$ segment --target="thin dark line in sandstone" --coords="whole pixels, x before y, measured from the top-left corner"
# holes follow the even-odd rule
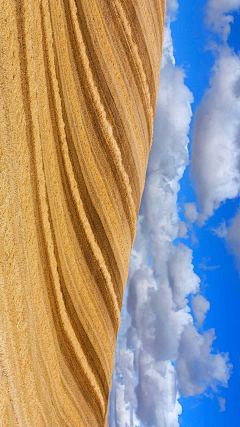
[[[123,294],[123,287],[119,285],[122,279],[121,278],[119,269],[110,243],[106,232],[99,217],[98,213],[92,201],[89,193],[86,184],[75,146],[73,140],[64,101],[63,90],[59,70],[59,65],[56,50],[55,41],[53,45],[55,57],[56,73],[59,86],[59,89],[62,106],[63,118],[65,125],[65,131],[69,149],[70,159],[72,164],[75,177],[79,191],[87,217],[91,226],[94,231],[94,235],[101,250],[113,283],[115,292],[118,300],[119,306],[121,305]]]
[[[145,137],[143,140],[140,134],[140,130],[138,126],[132,106],[130,107],[131,102],[130,101],[129,95],[127,95],[129,105],[127,109],[130,115],[130,121],[124,115],[125,119],[120,119],[126,109],[118,110],[118,104],[121,105],[121,102],[116,104],[110,90],[109,102],[105,101],[106,95],[108,92],[108,86],[107,77],[105,77],[106,66],[102,66],[93,42],[91,42],[92,36],[87,24],[88,20],[85,13],[86,11],[86,4],[77,2],[76,7],[77,12],[76,16],[79,27],[84,35],[84,39],[86,52],[94,82],[98,91],[107,118],[113,129],[113,136],[114,134],[114,128],[116,133],[118,133],[118,128],[125,128],[125,133],[127,137],[122,139],[118,138],[121,143],[118,150],[122,150],[123,155],[122,160],[124,164],[124,168],[129,172],[127,176],[131,176],[131,166],[136,166],[138,171],[136,175],[134,172],[133,184],[136,180],[136,176],[138,176],[138,184],[142,192],[142,171],[139,175],[139,169],[142,169],[142,157],[144,150],[146,156]],[[135,131],[134,145],[131,140],[129,136],[129,127]],[[126,95],[128,91],[123,77],[120,79],[122,80],[123,94]],[[133,150],[130,149],[132,145],[138,146],[139,157],[136,157]],[[141,193],[137,201],[136,212],[137,216],[140,204]],[[114,55],[113,51],[111,49],[112,57],[118,68],[117,59]],[[113,112],[110,108],[112,101],[114,106]],[[133,162],[129,156],[129,150],[133,158]],[[113,113],[114,115],[114,120],[109,119]],[[132,120],[133,125],[129,126]],[[103,52],[100,58],[103,58]],[[120,121],[118,125],[118,120]],[[114,122],[116,126],[114,127]]]
[[[24,37],[24,41],[22,39],[18,45],[17,51],[19,48],[19,61],[23,58],[23,62],[26,61],[26,65],[23,70],[20,63],[19,69],[21,76],[21,83],[22,87],[21,94],[21,100],[23,100],[24,116],[23,122],[26,124],[26,137],[30,131],[28,127],[30,122],[30,129],[32,137],[26,138],[27,144],[27,150],[29,150],[30,158],[29,167],[30,165],[30,172],[29,177],[31,181],[31,188],[37,188],[37,184],[33,177],[32,172],[35,165],[35,172],[36,170],[36,165],[35,158],[33,152],[34,138],[32,130],[33,126],[31,111],[29,107],[30,105],[30,95],[25,100],[24,96],[26,91],[30,94],[30,89],[28,86],[28,83],[30,78],[28,74],[27,65],[28,61],[27,56],[27,49],[26,52],[23,49],[23,45],[26,49],[27,41],[25,40],[25,36],[24,29],[21,34],[20,29],[18,32],[18,39]],[[36,230],[38,230],[38,220],[36,219],[38,211],[38,208],[40,205],[38,194],[36,196],[35,191],[30,193],[33,195],[34,199],[39,201],[33,203],[35,223],[36,225]],[[59,404],[55,397],[56,397],[56,392],[49,383],[48,394],[49,398],[56,402],[56,408],[58,408]],[[60,418],[62,421],[61,426],[64,421],[62,418],[62,410],[61,413]],[[20,19],[23,26],[23,19],[21,14]],[[27,75],[26,85],[24,79]],[[21,6],[18,1],[17,6]],[[38,247],[40,243],[37,241]],[[16,17],[16,24],[18,24]],[[14,17],[17,16],[17,13],[16,13]],[[45,378],[45,374],[43,377]]]
[[[101,266],[88,240],[82,221],[80,220],[76,204],[72,196],[70,185],[67,175],[67,171],[63,164],[62,148],[61,150],[62,142],[60,142],[60,133],[58,125],[58,118],[55,113],[55,97],[52,98],[50,88],[49,90],[49,100],[51,107],[51,117],[54,125],[53,129],[55,133],[55,137],[58,142],[56,145],[57,150],[56,150],[58,158],[59,168],[62,177],[61,179],[63,183],[63,193],[66,199],[67,205],[70,207],[69,212],[76,234],[86,260],[86,263],[94,276],[97,280],[99,285],[103,285],[101,291],[104,298],[106,297],[107,307],[114,307],[113,298],[109,291],[107,284],[107,279],[105,276]],[[113,325],[115,325],[115,332],[116,334],[119,326],[118,316],[112,318]],[[50,64],[47,51],[46,50],[45,60]],[[48,81],[48,82],[53,92],[52,81]],[[45,67],[47,72],[50,71],[50,66]],[[114,315],[114,309],[110,313],[108,310],[110,316]],[[104,266],[110,277],[110,275],[107,269],[104,261]],[[119,313],[121,309],[118,307]],[[116,297],[115,292],[114,295]]]
[[[136,219],[136,207],[132,195],[132,191],[129,178],[123,166],[120,150],[112,132],[112,127],[107,118],[106,113],[103,108],[97,87],[94,81],[90,63],[86,53],[86,48],[81,29],[75,15],[72,21],[74,27],[74,31],[78,48],[81,54],[82,63],[87,86],[89,90],[91,104],[94,103],[95,107],[93,114],[97,113],[96,116],[97,121],[93,120],[95,124],[98,123],[100,132],[102,132],[104,136],[103,142],[108,142],[110,158],[112,157],[116,166],[116,173],[119,177],[117,184],[122,183],[121,192],[123,188],[123,199],[126,198],[126,203],[125,207],[129,212],[129,224],[132,236],[132,242],[135,235],[135,228],[134,224]],[[77,12],[77,9],[71,13]],[[104,148],[106,152],[108,147]]]
[[[20,66],[21,70],[22,86],[24,107],[27,120],[27,134],[29,138],[31,134],[31,139],[27,140],[33,142],[32,121],[31,112],[29,108],[30,104],[28,84],[27,71],[26,53],[24,48],[25,46],[25,38],[24,34],[22,6],[20,2],[18,2],[18,17],[20,18],[18,22],[19,40],[20,53],[21,53],[20,57],[22,58]],[[43,224],[39,226],[40,217],[40,213],[38,209],[40,205],[39,195],[37,189],[37,183],[34,178],[37,176],[35,160],[33,149],[33,146],[30,142],[29,148],[31,155],[31,170],[32,168],[31,178],[33,186],[36,190],[34,193],[35,201],[34,206],[36,222],[37,222],[37,228],[40,228],[39,236],[43,236]],[[42,253],[47,253],[44,249]],[[50,270],[50,265],[47,270],[51,271]]]
[[[127,133],[116,103],[103,72],[102,66],[97,55],[97,53],[93,43],[91,33],[88,28],[87,20],[84,14],[81,2],[77,1],[76,5],[78,12],[78,22],[83,35],[88,58],[90,63],[94,81],[97,87],[102,104],[106,113],[107,117],[113,128],[113,133],[117,141],[121,141],[121,144],[118,145],[121,152],[124,167],[130,177],[135,177],[130,181],[134,184],[132,188],[133,195],[136,206],[136,214],[138,214],[140,199],[140,187],[139,180],[135,180],[138,174],[132,150],[128,138]],[[78,54],[78,50],[76,47],[76,37],[73,28],[73,24],[68,0],[64,1],[66,21],[68,26],[68,30],[77,69],[80,76],[82,72],[82,65]],[[110,165],[112,168],[112,159]],[[108,147],[105,148],[109,151],[109,150]]]
[[[63,165],[63,160],[61,150],[60,148],[61,144],[59,138],[59,131],[56,114],[56,107],[53,95],[52,97],[53,90],[49,73],[50,73],[50,65],[49,61],[47,48],[45,40],[46,40],[46,35],[43,27],[43,48],[45,53],[44,57],[48,97],[50,111],[54,134],[55,136],[57,156],[58,156],[58,162],[63,184],[63,189],[67,202],[67,206],[69,207],[69,211],[73,216],[73,225],[75,225],[74,230],[79,229],[80,246],[86,259],[86,263],[89,264],[89,258],[91,261],[94,257],[94,253],[92,251],[83,228],[76,209],[75,204],[71,196],[71,191],[69,187],[69,182],[67,178],[65,169]],[[93,277],[96,278],[96,273],[94,276],[94,267],[97,263],[96,269],[99,269],[101,273],[101,271],[97,261],[90,264],[90,269],[93,273]],[[117,333],[118,323],[114,317],[113,319],[113,323],[115,327],[115,333]],[[103,296],[109,297],[107,286],[103,291]],[[106,302],[107,307],[112,306],[110,297]],[[101,280],[100,282],[104,282],[104,277],[100,276]]]
[[[64,0],[36,0],[16,0],[11,0],[0,19],[9,21],[8,31],[3,31],[3,48],[9,53],[9,47],[20,53],[20,58],[6,54],[6,76],[17,70],[13,87],[9,76],[3,84],[10,96],[7,101],[12,127],[8,132],[10,149],[17,150],[10,159],[20,165],[19,181],[5,190],[15,205],[22,204],[23,225],[20,229],[10,221],[10,233],[17,233],[16,241],[24,240],[32,271],[24,268],[19,278],[18,271],[24,261],[21,257],[11,267],[11,279],[23,280],[22,286],[17,286],[19,293],[19,303],[25,313],[27,306],[20,303],[25,293],[25,281],[34,286],[29,302],[39,305],[33,316],[39,324],[36,332],[31,322],[22,328],[18,339],[14,324],[9,324],[9,346],[15,348],[9,362],[20,369],[17,376],[9,371],[9,380],[14,392],[14,407],[23,417],[19,420],[10,410],[11,405],[7,396],[12,390],[4,384],[3,394],[4,402],[2,421],[4,425],[33,424],[37,426],[44,424],[94,426],[106,426],[108,405],[106,399],[109,393],[111,368],[114,354],[114,331],[111,324],[119,325],[122,290],[120,278],[126,277],[131,235],[128,226],[128,219],[135,221],[138,213],[144,182],[143,170],[147,163],[149,122],[145,121],[144,100],[141,90],[135,86],[133,64],[128,62],[129,51],[116,36],[116,16],[110,18],[112,34],[108,29],[109,20],[103,0],[70,0],[70,4],[79,54],[89,80],[78,80],[64,13]],[[146,29],[145,44],[149,40],[156,49],[149,53],[156,84],[162,37],[157,26],[163,15],[154,17],[164,0],[130,0],[135,6],[142,29]],[[97,156],[98,149],[107,152],[92,123],[97,117],[86,107],[90,99],[94,100],[104,137],[112,150],[113,159],[123,176],[127,197],[132,194],[131,211],[129,216],[117,190],[118,176],[112,179],[108,156]],[[88,51],[77,23],[75,2],[83,8],[96,55],[102,67],[101,71],[109,88],[110,105],[105,108],[106,99],[95,63],[88,59]],[[94,228],[99,228],[101,219],[106,241],[100,245],[100,231],[97,239]],[[55,37],[59,66],[59,75],[56,69],[52,31]],[[84,87],[88,84],[92,95],[87,98],[80,87],[81,81]],[[16,169],[16,165],[9,166],[3,161],[8,175]],[[43,54],[41,20],[45,33],[45,51]],[[95,323],[91,318],[92,307],[97,330],[89,330]],[[89,249],[90,261],[85,262],[84,253]],[[4,298],[12,300],[11,288]],[[49,8],[51,8],[54,26],[50,21]],[[111,195],[111,188],[116,188],[116,197]],[[89,176],[85,163],[92,166]],[[68,199],[74,213],[68,212]],[[78,223],[79,241],[76,235],[76,223]],[[132,166],[128,152],[128,144],[132,157]],[[90,272],[93,262],[97,271]],[[15,6],[21,17],[16,18]],[[102,343],[100,337],[106,337],[106,343]],[[4,131],[5,122],[3,117],[1,125]],[[130,32],[129,47],[133,44]],[[18,137],[20,142],[20,152],[17,148]],[[93,205],[87,206],[88,197]],[[91,211],[94,205],[96,218]],[[145,13],[147,5],[150,18]],[[143,50],[139,50],[144,62]],[[9,215],[16,211],[10,208]],[[62,88],[58,84],[61,77]],[[21,158],[17,162],[18,151]],[[110,295],[103,297],[108,290]],[[138,173],[134,177],[133,169]],[[85,180],[80,184],[81,176]],[[20,368],[22,361],[25,367]],[[110,224],[114,224],[113,232]]]
[[[55,139],[57,139],[57,136],[55,136]],[[51,111],[53,111],[52,108]],[[109,308],[109,303],[108,306]],[[82,246],[83,246],[83,245],[82,244]]]
[[[164,29],[165,13],[166,0],[158,0],[158,1],[154,3],[154,5],[155,11],[154,16],[158,22],[157,29],[161,31],[156,31],[156,27],[155,24],[154,19],[152,19],[153,25],[154,30],[156,35],[159,34],[160,38],[159,40],[156,36],[156,40],[158,45],[158,49],[159,55],[161,58],[162,46]],[[146,3],[150,6],[147,6],[148,10],[152,6],[151,1],[147,0],[147,2]],[[152,17],[153,18],[153,14]]]
[[[139,53],[141,58],[144,58],[144,66],[148,87],[151,88],[150,92],[151,106],[154,112],[156,106],[157,94],[155,85],[155,81],[153,69],[149,54],[149,49],[146,44],[145,37],[134,6],[133,2],[128,0],[122,0],[121,4],[127,18],[132,31],[132,37],[133,41],[138,47]],[[112,9],[116,9],[115,3],[110,0],[106,0],[108,5]],[[125,40],[126,36],[122,26],[119,35],[121,36],[121,40]],[[123,41],[123,45],[127,53],[126,45]],[[119,27],[118,20],[116,26]],[[116,10],[114,13],[116,14]]]
[[[18,35],[19,49],[20,73],[21,77],[21,81],[23,105],[25,115],[26,119],[26,136],[30,157],[30,178],[33,190],[34,203],[33,204],[37,231],[40,238],[38,241],[38,246],[44,248],[44,244],[40,242],[43,237],[43,226],[40,215],[39,208],[40,204],[40,200],[37,181],[37,171],[35,158],[33,145],[34,143],[33,129],[32,116],[30,108],[30,96],[28,83],[28,79],[27,58],[26,54],[25,31],[23,5],[23,0],[16,0],[16,18]],[[43,248],[41,253],[47,253]],[[59,412],[60,420],[62,418]],[[45,265],[43,262],[43,269]],[[54,399],[53,393],[52,395],[53,399]]]
[[[97,112],[98,108],[97,104],[93,102],[94,93],[94,89],[90,87],[91,76],[89,79],[84,60],[81,60],[81,55],[76,54],[80,49],[78,45],[77,36],[74,29],[69,33],[71,34],[70,38],[77,68],[78,70],[78,76],[82,79],[82,83],[81,87],[83,87],[85,95],[87,98],[87,104],[89,107],[89,112],[93,118],[92,122],[93,122],[102,144],[104,147],[105,155],[113,171],[114,176],[118,177],[117,182],[125,212],[128,213],[128,220],[131,232],[132,241],[134,240],[135,234],[135,224],[134,226],[135,217],[138,213],[132,195],[132,190],[128,176],[125,169],[121,173],[121,168],[114,158],[116,158],[115,148],[113,146],[113,139],[121,154],[120,148],[113,134],[113,138],[108,133],[108,129],[106,132],[106,122],[104,126],[104,119],[102,119],[100,111]],[[82,22],[78,20],[77,24],[80,32],[84,38],[83,41],[84,47],[87,48],[86,43],[87,38],[82,29]],[[71,26],[67,19],[69,30],[73,27],[74,28],[75,24],[70,15]],[[97,96],[100,96],[96,83],[93,79],[93,84],[96,86]],[[90,71],[92,74],[91,64],[87,54],[88,62],[89,60]],[[124,173],[126,174],[128,182],[124,179]],[[80,7],[80,2],[76,5]],[[70,9],[68,9],[69,14],[71,14]],[[130,212],[132,208],[134,212]],[[112,141],[107,143],[107,140]],[[92,107],[94,103],[95,108]],[[65,6],[66,7],[67,3],[66,1]],[[86,24],[84,21],[84,27]],[[112,126],[110,122],[108,123]],[[104,111],[105,115],[106,111]],[[100,102],[101,104],[101,97]]]
[[[61,149],[65,166],[64,172],[67,174],[75,206],[81,219],[81,222],[88,239],[91,248],[108,285],[107,290],[111,296],[112,300],[112,308],[118,323],[120,323],[120,311],[118,306],[117,299],[111,280],[110,274],[107,269],[103,256],[98,246],[88,220],[85,213],[74,175],[70,159],[62,115],[62,111],[61,100],[59,94],[58,82],[56,76],[54,61],[54,54],[52,46],[53,41],[52,32],[48,26],[50,33],[51,34],[46,37],[52,74],[51,75],[51,84],[52,84],[55,106],[59,112],[56,116],[59,128],[59,135],[61,138]],[[97,175],[100,182],[100,190],[102,193],[102,197],[110,204],[109,196],[100,173],[94,162],[92,153],[90,147],[90,142],[83,124],[81,114],[79,114],[79,105],[76,109],[77,97],[76,89],[72,80],[73,76],[69,73],[70,82],[65,81],[66,84],[70,92],[74,99],[76,111],[74,110],[79,129],[83,137],[81,142],[86,156],[89,156],[91,165],[95,171],[95,176],[96,186],[98,186],[96,179]],[[59,33],[59,37],[65,40],[66,36],[65,30],[63,27],[61,7],[58,6],[56,13],[53,7],[52,12],[53,20],[56,19],[55,25],[60,25]],[[113,209],[111,209],[108,213],[116,228],[116,232],[119,239],[118,243],[124,251],[123,237],[120,232],[120,227]],[[59,50],[63,52],[68,69],[70,64],[68,59],[67,46],[62,46],[56,42]],[[48,25],[50,21],[48,16]],[[65,68],[63,64],[61,65]]]
[[[50,263],[47,254],[47,243],[44,234],[44,227],[39,209],[40,203],[37,180],[37,174],[33,144],[32,118],[30,108],[30,101],[28,83],[27,61],[25,47],[24,22],[24,15],[21,2],[17,0],[17,19],[20,54],[20,67],[22,83],[23,101],[27,124],[26,128],[28,144],[31,160],[31,174],[32,188],[35,189],[34,194],[35,201],[34,206],[36,223],[39,238],[38,242],[41,249],[41,256],[43,259],[43,264],[44,274],[46,279],[47,287],[50,297],[49,299],[51,306],[55,322],[55,326],[60,347],[62,349],[64,348],[67,355],[63,352],[64,357],[69,365],[70,371],[74,370],[74,379],[78,384],[79,388],[82,392],[82,394],[89,404],[96,406],[96,414],[100,414],[98,418],[102,420],[102,412],[99,404],[98,397],[93,386],[88,383],[88,379],[83,368],[76,358],[74,351],[64,331],[59,308],[57,307],[56,296],[54,292],[53,280]],[[61,332],[62,341],[60,340],[59,331]],[[95,395],[95,400],[93,399]]]
[[[63,90],[59,68],[59,64],[56,49],[55,42],[53,42],[53,46],[55,58],[56,74],[58,82],[63,114],[63,118],[65,125],[65,129],[68,145],[71,163],[72,163],[74,173],[77,184],[83,203],[85,211],[91,226],[94,231],[94,235],[101,250],[113,282],[115,292],[118,299],[119,307],[121,305],[123,294],[123,290],[121,286],[119,288],[118,284],[121,283],[121,278],[119,269],[110,243],[106,232],[99,217],[98,213],[91,199],[84,177],[76,149],[73,140],[64,101]]]
[[[93,409],[100,422],[102,421],[103,415],[100,403],[98,399],[98,395],[88,379],[88,378],[81,364],[77,358],[74,349],[66,336],[64,328],[61,319],[61,315],[59,310],[56,296],[52,284],[54,281],[51,270],[51,267],[47,258],[45,254],[44,269],[45,283],[47,283],[47,289],[52,312],[59,345],[62,354],[68,366],[71,373],[73,379],[76,383],[82,396],[85,400]],[[41,252],[42,254],[47,251],[44,248],[44,245],[46,249],[47,243],[44,236],[41,240],[43,240]],[[76,409],[79,411],[81,406]],[[44,227],[42,223],[40,227]]]
[[[79,336],[79,341],[84,344],[83,349],[86,356],[90,355],[90,359],[97,361],[96,366],[94,366],[94,372],[95,376],[99,376],[100,385],[103,387],[103,391],[107,397],[108,396],[109,390],[105,373],[100,362],[97,354],[85,331],[83,324],[80,321],[79,317],[78,317],[73,303],[68,292],[66,284],[63,275],[61,267],[60,257],[59,257],[54,229],[51,218],[50,216],[50,224],[52,232],[57,263],[58,265],[58,269],[60,277],[60,281],[62,285],[61,288],[63,293],[66,307],[70,319],[72,324],[76,325],[76,327],[73,327],[77,336]],[[91,357],[91,353],[93,353],[93,357]],[[62,100],[64,99],[62,93]],[[50,207],[49,203],[48,201],[49,209]],[[81,340],[81,334],[83,338]],[[86,343],[86,349],[84,348]]]
[[[147,127],[148,125],[149,145],[150,145],[152,134],[152,129],[153,115],[152,102],[150,94],[149,87],[147,80],[146,81],[146,87],[144,90],[144,85],[140,74],[139,65],[137,62],[136,54],[133,51],[133,44],[131,46],[129,37],[126,30],[124,21],[122,17],[116,1],[114,2],[107,0],[109,6],[111,11],[110,13],[115,15],[115,26],[119,38],[122,42],[122,45],[128,57],[131,69],[133,70],[133,74],[135,82],[137,87],[142,101],[146,119]],[[149,103],[145,94],[145,90],[149,91]],[[127,23],[130,27],[132,34],[133,32],[129,20],[127,20]],[[152,109],[152,113],[150,115],[150,108]],[[146,73],[143,68],[144,73],[146,78]],[[149,115],[151,116],[151,120],[149,120]],[[139,59],[142,63],[140,55]],[[134,40],[132,41],[137,46]],[[126,20],[128,18],[125,16]]]
[[[115,2],[109,2],[105,0],[98,0],[100,13],[106,34],[110,44],[113,54],[118,62],[119,69],[128,90],[130,99],[134,109],[136,125],[142,136],[142,146],[145,153],[145,158],[149,153],[149,143],[150,139],[149,136],[148,117],[150,114],[150,110],[152,110],[150,96],[148,102],[149,108],[149,112],[146,111],[146,103],[141,95],[142,90],[140,90],[136,76],[136,72],[139,74],[138,68],[141,69],[141,76],[144,70],[140,63],[142,59],[136,50],[136,43],[131,36],[129,42],[129,34],[132,30],[129,24],[127,25],[128,35],[125,32],[125,37],[120,37],[118,33],[119,31],[121,33],[123,21],[120,22],[120,18],[116,9]],[[132,66],[132,63],[134,60],[139,63],[135,70]],[[131,120],[126,116],[125,123]],[[144,88],[147,88],[147,81],[145,80]],[[121,6],[122,14],[125,12]],[[129,135],[129,143],[131,142],[131,138]],[[126,26],[126,18],[124,21]],[[131,57],[135,58],[133,61]],[[139,140],[140,135],[139,133],[138,138]]]
[[[83,349],[85,355],[90,361],[93,372],[97,380],[102,392],[106,399],[108,399],[109,389],[107,378],[101,363],[98,355],[86,332],[84,327],[77,313],[72,300],[69,294],[62,270],[60,257],[58,252],[57,243],[51,216],[50,217],[50,226],[52,234],[54,246],[54,251],[57,262],[58,267],[58,271],[61,285],[61,290],[63,294],[66,310],[71,322],[72,326],[75,331],[77,337]],[[47,203],[50,211],[50,206],[49,201],[47,195]]]

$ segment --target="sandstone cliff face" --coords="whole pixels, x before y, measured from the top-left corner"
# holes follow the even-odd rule
[[[0,283],[0,425],[5,427],[82,426],[106,426],[112,370],[123,295],[127,280],[129,259],[135,236],[138,215],[151,143],[159,80],[165,6],[165,0],[0,0],[0,41],[1,47],[0,70],[0,162],[1,166]]]

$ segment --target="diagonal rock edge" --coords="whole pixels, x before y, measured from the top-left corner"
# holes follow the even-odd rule
[[[159,81],[165,9],[165,0],[9,0],[5,2],[1,0],[0,15],[0,156],[1,172],[0,201],[1,205],[0,232],[0,425],[8,427],[23,426],[107,426],[108,403],[123,293],[127,282],[129,259],[136,232],[136,226],[151,144]]]

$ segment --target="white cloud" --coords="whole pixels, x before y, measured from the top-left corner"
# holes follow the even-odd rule
[[[224,219],[223,222],[216,228],[212,228],[211,230],[217,237],[222,238],[227,236],[227,229],[226,222]]]
[[[220,406],[219,412],[224,412],[226,409],[226,399],[222,398],[223,397],[218,397],[219,406]]]
[[[187,307],[181,310],[176,310],[176,304],[173,300],[173,293],[169,282],[168,271],[169,267],[168,262],[172,253],[171,266],[176,297],[180,299],[181,304],[186,305],[184,301],[186,293],[181,293],[181,285],[184,279],[182,274],[176,278],[175,267],[182,256],[186,266],[186,278],[191,280],[192,268],[192,258],[191,251],[184,247],[175,248],[172,243],[179,235],[184,237],[188,231],[184,222],[179,220],[177,205],[177,194],[180,188],[179,183],[188,162],[188,132],[192,114],[191,105],[193,98],[191,93],[184,83],[184,71],[175,67],[170,27],[170,19],[167,15],[160,81],[161,87],[157,104],[152,145],[149,159],[144,192],[142,200],[143,214],[138,217],[137,232],[130,258],[129,270],[127,307],[131,317],[131,323],[126,336],[128,349],[134,356],[133,372],[135,372],[137,390],[136,394],[137,400],[136,412],[147,427],[154,420],[156,427],[178,427],[178,417],[181,412],[181,406],[178,401],[179,396],[175,384],[175,370],[169,359],[176,359],[178,351],[178,342],[184,327],[192,320]],[[125,401],[129,402],[131,407],[135,408],[135,403],[131,392],[126,391],[132,389],[132,377],[119,361],[124,355],[118,351],[115,364],[115,375],[118,374],[119,378],[113,385],[115,391],[120,381],[119,402],[124,389]],[[110,403],[110,416],[109,425],[116,427],[117,414],[115,410],[114,390],[112,389]],[[148,253],[152,254],[152,266],[148,266]],[[141,398],[147,390],[150,400]],[[124,410],[126,404],[121,400]],[[127,409],[127,413],[125,423],[129,416]],[[151,360],[150,366],[146,360]],[[125,345],[121,339],[121,346]]]
[[[184,74],[183,70],[177,68],[173,63],[171,49],[164,44],[163,51],[163,59],[160,78],[160,88],[156,111],[152,147],[150,153],[146,177],[145,188],[142,201],[145,213],[145,225],[148,229],[150,237],[153,257],[152,258],[155,268],[158,268],[159,274],[162,270],[162,266],[167,258],[169,249],[165,250],[177,236],[179,227],[178,224],[179,220],[177,208],[177,194],[180,188],[179,182],[189,161],[188,156],[188,145],[189,141],[188,134],[190,121],[192,116],[191,105],[193,98],[191,93],[184,83]],[[144,233],[147,235],[147,228]],[[174,96],[177,92],[178,96]],[[159,261],[161,257],[162,262]]]
[[[177,372],[179,391],[186,396],[192,396],[201,394],[211,387],[213,391],[217,391],[219,385],[227,387],[232,367],[229,363],[228,355],[223,353],[212,354],[212,343],[215,338],[213,329],[203,333],[203,335],[199,334],[195,327],[191,323],[185,327],[182,335],[179,348],[179,355],[177,361]]]
[[[143,349],[139,356],[139,382],[136,391],[138,402],[137,414],[146,427],[158,426],[159,427],[179,427],[178,417],[182,412],[182,408],[177,400],[176,379],[176,373],[174,368],[170,362],[161,362],[155,363],[154,359],[150,357]]]
[[[222,37],[223,41],[227,41],[230,33],[230,29],[231,29],[230,25],[234,20],[233,16],[228,13],[239,10],[240,6],[240,0],[208,0],[207,8],[206,13],[207,11],[207,18],[206,16],[207,23],[211,26],[212,30],[218,34]]]
[[[179,247],[174,247],[173,251],[169,257],[169,280],[172,292],[173,300],[177,307],[177,309],[181,309],[187,306],[188,300],[185,299],[190,294],[196,294],[199,290],[200,282],[200,278],[194,273],[193,268],[192,260],[193,258],[192,254],[192,250],[183,244],[179,244]]]
[[[202,326],[203,322],[205,319],[207,311],[210,309],[210,305],[209,301],[205,299],[202,295],[199,294],[194,297],[192,297],[192,307],[193,311],[198,323]]]
[[[129,404],[126,404],[125,399],[125,393],[124,386],[122,386],[118,384],[118,386],[116,389],[116,427],[130,427],[131,418]]]
[[[173,20],[175,15],[173,15],[177,12],[178,6],[178,1],[176,0],[168,0],[166,4],[166,19],[170,18],[171,20],[172,22]]]
[[[188,135],[192,114],[191,105],[194,98],[184,82],[185,75],[183,70],[175,66],[170,26],[170,16],[176,9],[176,2],[172,1],[167,10],[165,25],[163,52],[160,80],[160,88],[156,111],[152,146],[149,158],[144,191],[141,204],[143,213],[138,218],[136,236],[130,258],[128,284],[125,293],[131,324],[126,327],[125,319],[121,325],[115,359],[114,379],[110,398],[109,423],[110,427],[116,427],[120,422],[133,424],[137,416],[146,427],[179,427],[178,418],[182,411],[179,401],[178,373],[172,363],[178,360],[180,343],[183,348],[184,330],[194,322],[186,299],[189,294],[199,291],[200,279],[194,272],[192,261],[192,250],[182,244],[175,246],[174,239],[187,237],[187,228],[185,223],[179,219],[177,202],[178,192],[180,188],[179,182],[189,162],[188,149],[189,140]],[[195,339],[192,352],[198,352],[199,344]],[[185,357],[182,351],[181,356],[182,363]],[[184,374],[180,378],[184,385]],[[151,257],[151,265],[149,265],[149,253]],[[115,392],[120,387],[117,397]],[[197,376],[202,379],[200,371]],[[189,384],[188,375],[185,381]]]
[[[202,213],[198,215],[201,223],[208,219],[220,205],[224,200],[234,198],[239,195],[240,185],[240,93],[239,89],[240,85],[240,58],[229,47],[225,47],[220,50],[220,53],[214,68],[214,73],[210,81],[210,87],[206,92],[204,97],[196,112],[194,127],[193,149],[192,160],[192,172],[195,179],[196,189],[200,206]]]
[[[178,237],[180,238],[187,239],[188,237],[187,232],[188,234],[188,229],[186,223],[183,221],[179,221],[178,224]]]
[[[193,223],[197,220],[198,215],[197,208],[195,203],[186,203],[184,204],[185,214],[184,212],[185,217],[188,222]]]
[[[133,349],[142,346],[147,349],[149,354],[157,360],[175,360],[177,356],[178,344],[178,340],[186,324],[191,321],[191,317],[188,313],[189,309],[180,310],[176,310],[176,305],[173,300],[173,294],[167,277],[157,281],[152,278],[151,267],[137,270],[129,283],[128,302],[128,310],[132,317],[132,325],[128,332],[128,345]]]

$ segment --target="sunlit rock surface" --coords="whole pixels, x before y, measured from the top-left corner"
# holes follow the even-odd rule
[[[153,132],[153,125],[158,91],[165,8],[165,0],[0,0],[0,167],[1,171],[0,192],[1,211],[0,224],[0,424],[4,427],[107,426],[108,403],[117,334],[120,324],[120,314],[123,295],[127,280],[129,259],[136,232],[136,226]]]

